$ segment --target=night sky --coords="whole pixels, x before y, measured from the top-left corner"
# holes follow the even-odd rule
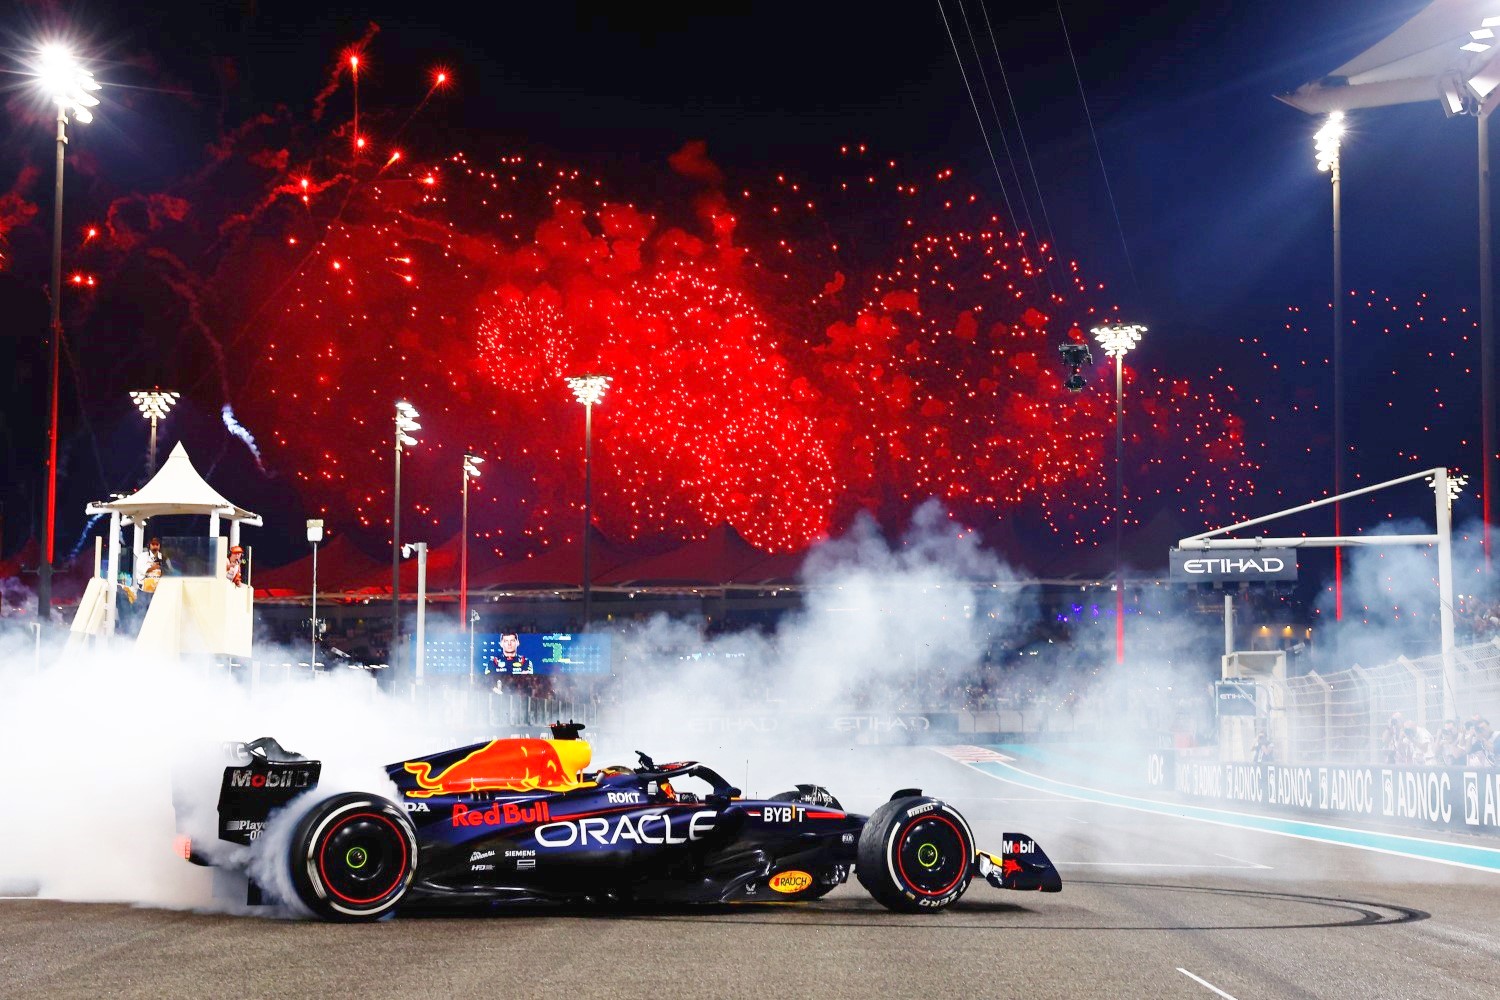
[[[321,5],[251,2],[135,5],[20,3],[0,23],[7,100],[0,151],[0,307],[5,308],[0,375],[6,555],[30,535],[43,439],[45,284],[50,250],[52,125],[20,75],[32,39],[69,24],[105,89],[97,122],[72,128],[65,223],[73,233],[124,193],[180,191],[224,135],[281,105],[309,109],[348,46],[369,35],[359,96],[366,113],[405,116],[439,64],[457,81],[414,120],[405,141],[428,158],[521,145],[608,175],[649,200],[672,152],[694,139],[735,183],[792,168],[816,171],[840,143],[865,143],[925,174],[950,167],[994,204],[1003,201],[937,5],[719,4],[711,14],[663,5]],[[1056,237],[1057,255],[1106,287],[1096,301],[1152,329],[1133,361],[1192,379],[1236,363],[1237,412],[1262,474],[1252,514],[1327,490],[1327,351],[1330,211],[1327,176],[1315,171],[1311,136],[1318,123],[1271,98],[1326,73],[1384,36],[1424,5],[1410,0],[1293,3],[1163,3],[1142,14],[1126,5],[1063,4],[1114,202],[1107,192],[1054,4],[991,4],[988,10],[1041,191],[1021,158],[1019,185],[997,144],[1006,196]],[[1474,120],[1444,118],[1437,103],[1356,113],[1343,155],[1346,284],[1360,293],[1350,306],[1351,472],[1373,479],[1441,463],[1477,474],[1477,330],[1467,331],[1476,301]],[[283,469],[263,476],[218,422],[224,384],[144,300],[119,292],[134,279],[128,266],[88,318],[89,345],[114,344],[107,357],[80,357],[83,386],[66,389],[59,547],[65,552],[82,527],[81,503],[127,486],[128,468],[112,456],[144,449],[144,425],[89,369],[183,388],[187,397],[168,431],[244,487],[232,498],[277,519],[302,517],[304,504]],[[1021,151],[979,3],[964,7],[1017,158]],[[944,3],[994,143],[998,141],[957,0]],[[1136,559],[1165,563],[1159,540],[1211,526],[1191,517],[1159,519]],[[265,382],[237,384],[250,358],[229,357],[229,394],[267,392]],[[350,116],[348,87],[328,98],[328,129]],[[1396,305],[1397,335],[1378,335],[1392,315],[1386,296]],[[1477,517],[1472,491],[1457,514]]]

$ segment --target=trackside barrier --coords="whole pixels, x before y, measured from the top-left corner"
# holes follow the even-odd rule
[[[1147,756],[1145,782],[1152,790],[1194,804],[1223,806],[1241,811],[1296,815],[1300,818],[1365,825],[1394,826],[1500,836],[1500,768],[1472,769],[1383,765],[1236,763],[1219,761],[1171,751],[1156,751]]]
[[[1356,665],[1345,670],[1321,675],[1314,673],[1286,680],[1286,700],[1288,747],[1278,749],[1279,756],[1291,762],[1332,762],[1342,764],[1362,764],[1384,760],[1384,735],[1393,713],[1401,712],[1404,721],[1414,721],[1435,737],[1442,723],[1442,657],[1438,655],[1411,659],[1399,657],[1388,663],[1371,667]],[[1455,681],[1454,702],[1460,720],[1477,714],[1500,723],[1500,640],[1455,649]]]

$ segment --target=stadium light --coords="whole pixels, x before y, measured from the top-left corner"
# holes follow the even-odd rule
[[[1468,475],[1456,474],[1450,472],[1446,479],[1448,505],[1450,510],[1468,483]],[[1436,490],[1436,476],[1429,476],[1425,481]]]
[[[94,119],[90,109],[99,106],[99,99],[91,94],[101,89],[91,72],[80,63],[72,52],[62,45],[50,44],[40,48],[36,69],[38,83],[51,102],[58,108],[60,119],[64,121],[69,113],[78,123],[89,124]]]
[[[1123,491],[1123,357],[1139,343],[1147,327],[1137,324],[1112,324],[1093,328],[1091,332],[1106,354],[1114,360],[1116,413],[1115,418],[1115,541],[1116,646],[1115,663],[1124,663],[1124,587],[1122,552],[1122,529],[1124,512]]]
[[[148,479],[156,471],[157,439],[158,422],[165,419],[180,397],[180,393],[173,391],[163,391],[156,387],[151,390],[134,390],[128,393],[141,414],[150,421],[150,434],[148,456]]]
[[[404,401],[398,401],[395,405],[394,422],[394,485],[393,498],[392,593],[392,635],[388,659],[391,667],[395,668],[398,662],[401,627],[399,597],[400,573],[401,463],[404,448],[416,446],[419,442],[412,434],[422,428],[417,421],[418,413],[412,405]]]
[[[1339,157],[1342,137],[1345,132],[1344,114],[1340,111],[1334,111],[1329,114],[1324,124],[1314,136],[1316,157],[1318,168],[1322,172],[1336,171],[1339,165]]]

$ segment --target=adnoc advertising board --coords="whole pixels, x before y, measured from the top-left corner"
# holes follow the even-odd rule
[[[1147,760],[1147,785],[1183,800],[1260,812],[1289,813],[1314,818],[1387,826],[1396,825],[1487,835],[1500,835],[1500,769],[1373,765],[1235,763],[1178,757],[1170,751],[1157,751]]]

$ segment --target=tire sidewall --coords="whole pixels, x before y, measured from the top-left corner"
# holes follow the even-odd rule
[[[888,908],[904,912],[935,912],[949,906],[966,892],[973,879],[974,836],[966,820],[955,808],[938,799],[922,796],[894,800],[879,807],[868,819],[860,837],[855,875],[873,897]],[[941,817],[951,823],[959,833],[963,850],[962,868],[955,884],[940,895],[926,894],[909,885],[898,868],[899,839],[910,823],[925,817]]]
[[[379,919],[392,911],[401,901],[414,876],[417,860],[417,842],[414,829],[403,810],[382,797],[361,793],[347,793],[330,797],[314,806],[297,824],[288,854],[291,881],[300,902],[320,918],[337,921],[367,921]],[[372,813],[389,822],[405,842],[406,864],[392,888],[370,903],[353,905],[339,900],[326,882],[317,864],[321,841],[343,820],[361,813]]]

